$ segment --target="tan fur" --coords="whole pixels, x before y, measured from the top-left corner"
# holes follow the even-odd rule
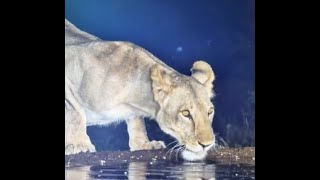
[[[156,64],[151,67],[151,68],[152,90],[153,88],[154,97],[156,101],[162,101],[165,95],[166,95],[172,92],[172,91],[176,86],[171,80],[171,79],[170,75],[157,64]]]
[[[210,65],[207,63],[203,61],[198,61],[194,63],[192,69],[191,68],[192,73],[192,77],[193,77],[199,81],[201,83],[205,85],[207,90],[211,97],[214,95],[212,91],[213,89],[213,83],[215,79],[215,76],[213,71]]]
[[[165,148],[163,141],[150,141],[147,136],[143,118],[149,117],[155,120],[163,131],[177,139],[179,143],[185,145],[187,150],[183,151],[183,157],[188,160],[194,160],[203,159],[215,142],[213,130],[211,126],[214,113],[207,115],[213,105],[210,99],[214,94],[212,88],[215,77],[210,65],[202,61],[195,62],[192,68],[192,76],[186,76],[179,73],[155,57],[143,48],[128,42],[103,41],[78,29],[66,20],[65,55],[65,80],[66,84],[65,93],[66,127],[65,154],[72,154],[84,151],[96,151],[86,132],[86,125],[105,125],[117,121],[125,120],[128,126],[130,150],[153,149]],[[193,118],[188,118],[182,115],[182,110],[188,110]],[[199,143],[209,146],[204,148]]]

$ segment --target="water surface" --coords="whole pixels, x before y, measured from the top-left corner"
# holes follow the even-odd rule
[[[80,180],[103,179],[130,179],[134,180],[155,179],[182,179],[191,180],[195,179],[218,180],[225,180],[230,179],[234,180],[238,179],[240,180],[251,179],[255,179],[255,167],[237,164],[226,165],[222,164],[215,164],[211,162],[171,162],[165,161],[131,162],[127,162],[124,161],[120,162],[101,162],[101,165],[88,166],[80,167],[66,168],[65,173],[65,180]]]

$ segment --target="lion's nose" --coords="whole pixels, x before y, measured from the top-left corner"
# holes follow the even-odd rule
[[[208,145],[203,144],[198,141],[199,145],[200,145],[204,148],[210,146],[212,144],[206,144]]]

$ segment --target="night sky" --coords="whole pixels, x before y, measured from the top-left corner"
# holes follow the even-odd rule
[[[216,74],[215,89],[217,95],[214,101],[216,108],[216,112],[213,125],[215,132],[230,146],[251,146],[255,145],[255,58],[255,0],[249,0],[133,0],[65,0],[65,17],[80,29],[92,34],[104,40],[117,41],[130,41],[146,49],[170,66],[183,74],[190,75],[190,69],[195,60],[205,60],[211,65]],[[98,150],[121,150],[128,149],[128,138],[125,122],[116,126],[106,127],[88,127],[88,134]],[[167,142],[173,141],[169,137],[161,132],[158,126],[150,121],[146,121],[150,139],[161,139]],[[121,142],[117,138],[125,139]],[[156,129],[151,132],[151,127]]]

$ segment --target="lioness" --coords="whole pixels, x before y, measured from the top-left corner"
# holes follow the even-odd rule
[[[129,42],[116,42],[104,41],[77,28],[65,19],[65,154],[72,154],[89,151],[94,153],[95,149],[86,132],[86,126],[95,125],[105,125],[117,121],[126,120],[129,136],[129,146],[131,151],[157,149],[166,147],[163,141],[152,141],[148,139],[144,122],[144,117],[149,117],[155,120],[164,132],[174,137],[184,148],[182,155],[184,159],[192,161],[204,159],[208,151],[215,143],[215,137],[211,126],[214,114],[214,107],[210,99],[214,96],[213,83],[215,76],[213,71],[209,64],[203,61],[198,61],[193,64],[191,77],[183,75],[171,68],[144,49]]]

